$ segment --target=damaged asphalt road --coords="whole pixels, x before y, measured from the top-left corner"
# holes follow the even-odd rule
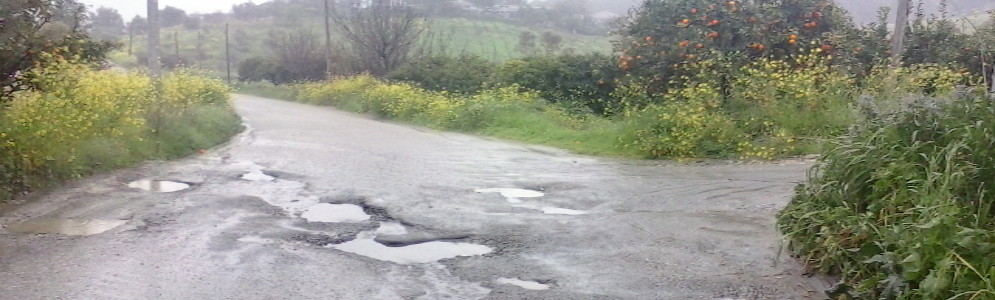
[[[389,123],[321,107],[239,95],[236,104],[249,129],[227,145],[198,156],[173,162],[152,163],[79,181],[35,199],[6,207],[0,216],[0,296],[13,299],[821,299],[826,280],[807,276],[797,261],[780,253],[782,244],[774,226],[774,214],[788,202],[794,186],[803,179],[810,163],[795,160],[769,164],[715,163],[698,165],[589,158],[551,149]]]

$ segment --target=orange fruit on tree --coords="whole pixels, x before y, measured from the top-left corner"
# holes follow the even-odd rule
[[[704,45],[700,43],[699,43],[695,45],[695,48],[700,49],[704,48]]]
[[[692,8],[690,11],[691,14],[695,14],[699,11],[695,8]]]
[[[707,35],[710,38],[717,38],[721,35],[717,32],[713,32],[715,31],[712,32]]]

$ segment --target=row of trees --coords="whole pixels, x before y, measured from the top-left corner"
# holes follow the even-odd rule
[[[332,74],[325,73],[345,74],[365,72],[379,76],[384,76],[406,63],[418,37],[424,30],[425,19],[411,8],[406,6],[395,5],[392,0],[374,0],[369,7],[351,9],[346,13],[328,12],[336,16],[330,18],[327,30],[337,29],[348,45],[332,45],[331,41],[319,42],[312,31],[305,30],[272,34],[268,40],[268,44],[273,51],[274,56],[250,58],[242,62],[239,67],[240,81],[266,80],[277,84],[296,81],[320,79]]]

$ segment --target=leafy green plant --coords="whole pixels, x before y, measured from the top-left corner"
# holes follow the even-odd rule
[[[411,61],[391,73],[388,78],[395,80],[405,81],[414,83],[423,88],[434,91],[447,91],[461,93],[474,93],[481,90],[489,79],[495,67],[494,63],[477,56],[465,55],[460,57],[438,56],[433,56]]]
[[[790,239],[790,249],[817,270],[839,275],[843,278],[830,297],[843,299],[992,299],[995,295],[995,217],[995,206],[991,200],[995,189],[992,183],[995,167],[995,105],[983,97],[968,97],[946,102],[920,97],[905,109],[889,113],[866,107],[867,119],[828,148],[806,184],[799,186],[797,195],[779,216],[778,227]]]

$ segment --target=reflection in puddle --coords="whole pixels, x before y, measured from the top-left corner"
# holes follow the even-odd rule
[[[466,243],[456,243],[435,241],[401,247],[388,247],[373,240],[374,232],[363,232],[356,239],[345,243],[329,246],[335,249],[379,260],[392,262],[400,264],[419,264],[436,262],[440,260],[462,256],[475,256],[489,253],[493,250],[488,246]]]
[[[553,207],[543,207],[541,211],[545,214],[566,215],[584,215],[588,214],[588,212],[577,210]]]
[[[300,216],[306,219],[310,222],[332,222],[336,223],[347,222],[362,222],[370,219],[370,216],[366,214],[360,206],[349,204],[331,204],[324,203],[311,206],[309,209]]]
[[[102,233],[122,225],[128,222],[127,220],[101,220],[97,219],[89,220],[61,219],[34,219],[14,225],[8,227],[7,230],[11,232],[26,233],[49,233],[80,236],[88,236]]]
[[[163,193],[167,193],[179,191],[184,190],[190,188],[190,185],[185,183],[169,181],[161,181],[145,179],[143,180],[135,181],[128,184],[129,188],[139,189],[152,192]]]
[[[244,180],[262,182],[266,182],[275,180],[275,177],[265,174],[262,170],[257,170],[245,174],[240,177]]]
[[[533,281],[526,281],[515,278],[498,278],[495,282],[499,284],[504,284],[517,286],[529,290],[546,290],[551,287],[548,285]]]
[[[522,189],[512,188],[491,188],[487,189],[476,189],[475,192],[480,193],[500,193],[503,197],[508,198],[533,198],[540,197],[544,196],[544,193],[538,191]]]

